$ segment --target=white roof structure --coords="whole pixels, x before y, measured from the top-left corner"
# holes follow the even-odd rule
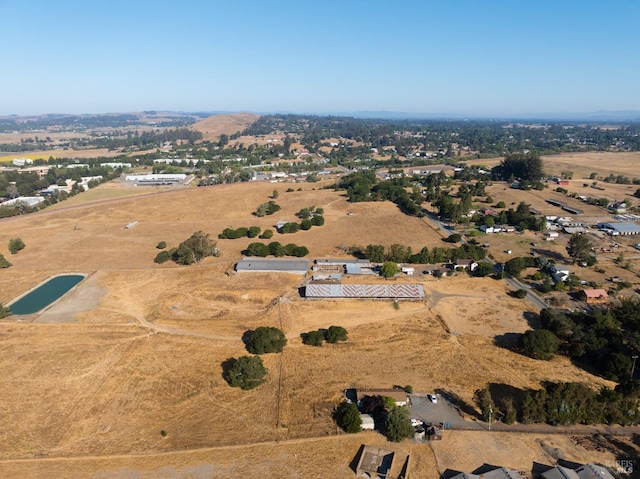
[[[309,268],[309,260],[295,259],[269,258],[265,258],[247,257],[238,262],[236,266],[236,272],[240,273],[255,272],[280,272],[306,275]]]
[[[425,296],[423,287],[419,284],[318,284],[310,283],[305,288],[305,297],[310,298],[369,298],[374,299],[378,298],[399,299],[419,299]]]

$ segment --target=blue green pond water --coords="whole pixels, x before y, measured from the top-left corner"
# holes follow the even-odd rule
[[[11,305],[10,308],[12,313],[18,315],[24,315],[38,312],[64,295],[81,281],[85,278],[81,275],[66,275],[56,277],[51,279],[26,295]]]

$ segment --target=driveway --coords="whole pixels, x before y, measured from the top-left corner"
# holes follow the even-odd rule
[[[477,422],[465,421],[453,404],[448,401],[443,395],[437,393],[437,403],[433,403],[426,394],[410,394],[411,403],[410,412],[410,417],[418,419],[427,423],[436,424],[444,423],[446,429],[484,429]]]

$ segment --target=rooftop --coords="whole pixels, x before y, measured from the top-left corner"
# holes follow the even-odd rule
[[[251,257],[247,258],[244,258],[237,263],[236,268],[236,272],[284,272],[298,274],[306,274],[309,267],[309,260],[270,258],[262,258]]]

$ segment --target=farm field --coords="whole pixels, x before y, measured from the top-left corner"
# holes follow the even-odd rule
[[[494,336],[528,330],[527,314],[535,311],[529,304],[510,296],[505,282],[457,275],[438,280],[430,277],[400,278],[399,282],[421,282],[427,294],[424,302],[401,302],[396,310],[390,301],[308,301],[298,297],[302,276],[286,274],[227,274],[252,239],[218,240],[222,255],[190,267],[153,264],[159,240],[175,246],[199,229],[216,237],[225,227],[258,226],[271,229],[278,220],[294,220],[298,209],[313,206],[325,208],[326,225],[289,235],[274,235],[272,240],[308,246],[311,257],[334,257],[353,245],[402,243],[413,248],[443,246],[440,234],[426,220],[402,215],[391,202],[348,204],[342,193],[320,187],[327,183],[299,184],[248,183],[172,190],[165,193],[119,198],[112,183],[91,190],[96,196],[56,209],[0,220],[0,251],[14,266],[0,271],[0,302],[6,303],[55,273],[80,272],[92,275],[74,293],[31,321],[0,320],[0,365],[7,373],[0,377],[4,426],[0,431],[0,470],[2,477],[50,477],[55,468],[107,474],[133,470],[145,477],[176,477],[191,467],[215,477],[254,477],[258,469],[280,478],[280,471],[294,471],[301,477],[352,477],[348,466],[361,444],[374,444],[415,454],[417,477],[435,477],[438,471],[461,464],[460,458],[436,445],[437,464],[429,445],[389,444],[377,433],[338,437],[330,414],[345,387],[386,387],[409,384],[417,391],[447,390],[471,405],[474,392],[491,382],[536,389],[542,380],[585,381],[596,387],[613,384],[577,368],[564,357],[541,363],[494,345]],[[290,341],[282,354],[263,356],[269,372],[266,384],[248,392],[228,387],[222,377],[222,362],[246,354],[241,337],[248,330],[261,325],[282,327]],[[350,331],[347,343],[314,348],[301,344],[301,333],[338,324]],[[275,191],[282,209],[272,216],[257,218],[251,213]],[[532,442],[514,468],[534,457],[544,461],[544,452]],[[27,247],[16,255],[8,254],[7,241],[19,234]],[[567,457],[581,459],[581,453],[568,448]],[[177,452],[203,448],[202,452]],[[123,229],[135,220],[138,226]],[[78,296],[86,307],[77,307]]]

